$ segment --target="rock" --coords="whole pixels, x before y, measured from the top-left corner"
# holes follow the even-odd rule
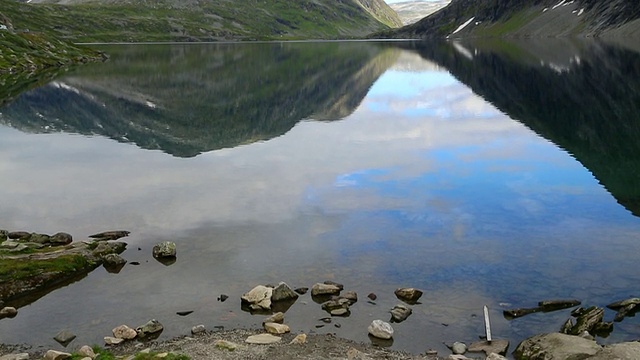
[[[250,304],[249,307],[254,310],[265,309],[271,309],[271,299],[273,288],[267,287],[262,285],[258,285],[248,292],[243,294],[241,298],[243,302]]]
[[[191,330],[191,333],[194,335],[200,334],[205,332],[206,330],[205,326],[201,324],[199,325],[193,326]]]
[[[125,265],[127,261],[119,255],[117,254],[107,254],[102,258],[103,260],[103,264],[105,268],[115,268],[120,267],[120,268]]]
[[[307,335],[303,333],[304,334],[298,334],[295,338],[291,340],[290,345],[295,344],[304,344],[306,343]]]
[[[46,360],[63,360],[68,358],[71,357],[71,354],[54,350],[49,350],[45,353],[44,358]]]
[[[503,356],[496,353],[490,353],[486,358],[485,360],[507,360],[507,358]]]
[[[390,339],[393,337],[394,331],[390,324],[381,320],[375,320],[369,325],[368,330],[369,334],[377,338],[384,339]]]
[[[332,285],[338,287],[340,290],[341,292],[344,288],[344,285],[333,281],[324,281],[323,283],[326,285]]]
[[[483,352],[486,354],[495,353],[503,355],[506,354],[507,350],[509,346],[509,341],[502,339],[494,339],[490,342],[486,341],[481,341],[473,343],[468,347],[467,351],[472,352]]]
[[[95,248],[92,252],[93,256],[100,258],[108,254],[114,254],[114,253],[118,254],[123,252],[126,248],[127,244],[122,242],[118,242],[108,243],[100,242]]]
[[[221,294],[217,299],[218,301],[222,302],[226,301],[229,297],[229,296],[225,294]]]
[[[55,340],[62,345],[66,347],[66,345],[67,345],[76,338],[76,335],[67,330],[61,330],[55,337],[54,335],[54,340]]]
[[[565,321],[560,330],[560,333],[566,334],[570,334],[569,333],[571,329],[574,325],[572,319],[570,318]]]
[[[120,339],[129,340],[134,339],[138,335],[137,331],[132,328],[128,326],[123,324],[124,325],[117,326],[116,328],[112,329],[113,336]]]
[[[13,307],[5,307],[0,310],[0,319],[5,318],[12,318],[16,316],[17,314],[17,309]]]
[[[370,293],[366,296],[372,301],[375,301],[377,299],[377,295],[374,293]]]
[[[213,343],[216,348],[230,351],[235,351],[238,347],[239,345],[227,340],[217,340]]]
[[[298,294],[293,291],[286,283],[280,282],[277,287],[274,288],[272,292],[271,301],[275,302],[279,301],[290,300],[294,300],[298,298]]]
[[[0,244],[0,248],[7,249],[13,249],[22,244],[21,243],[15,241],[9,240],[6,241],[5,241]]]
[[[333,316],[349,316],[350,314],[350,310],[347,308],[338,308],[330,311],[330,314]]]
[[[581,301],[574,299],[556,299],[552,300],[539,301],[538,306],[545,312],[549,312],[558,310],[565,309],[576,306],[581,304]]]
[[[6,230],[4,230],[0,229],[0,243],[7,240],[8,238],[8,233],[10,233]]]
[[[358,297],[356,292],[353,291],[349,291],[344,293],[343,297],[349,300],[350,304],[351,305],[352,305],[358,301]]]
[[[602,322],[604,314],[604,309],[594,306],[587,309],[577,312],[578,316],[576,320],[576,324],[569,330],[569,334],[574,335],[578,335],[585,331],[593,332],[595,325]]]
[[[350,347],[346,352],[348,360],[370,360],[371,358],[365,353],[352,347]]]
[[[415,304],[419,299],[422,295],[423,293],[422,291],[415,288],[399,288],[394,291],[397,298],[407,303],[411,304]]]
[[[524,340],[519,344],[514,352],[515,359],[541,360],[562,359],[584,359],[599,352],[602,349],[596,342],[579,337],[565,334],[555,333],[549,333],[547,334],[539,334]]]
[[[152,250],[152,254],[154,258],[172,258],[176,257],[176,243],[168,241],[164,241],[155,245]]]
[[[29,248],[29,246],[25,244],[18,244],[16,247],[8,251],[13,252],[19,252],[25,250]]]
[[[398,323],[403,321],[407,319],[410,314],[411,316],[412,310],[412,309],[406,306],[401,304],[398,304],[393,307],[390,312],[391,312],[392,319],[393,321]]]
[[[585,339],[586,339],[590,340],[595,341],[595,337],[591,335],[588,331],[584,331],[582,334],[576,335]]]
[[[139,337],[145,337],[151,334],[157,333],[162,331],[164,329],[161,323],[156,320],[157,319],[152,319],[143,325],[135,329]]]
[[[278,323],[282,324],[284,321],[284,313],[281,312],[277,312],[272,315],[266,318],[263,322],[263,324],[268,323]]]
[[[317,283],[312,286],[311,293],[312,296],[331,295],[335,295],[339,294],[341,290],[338,286],[330,284],[327,284]]]
[[[30,356],[28,353],[19,353],[17,354],[9,354],[0,356],[0,360],[28,360]]]
[[[611,309],[613,310],[617,310],[632,304],[636,305],[640,305],[640,298],[630,298],[624,300],[615,302],[607,305],[606,307]]]
[[[452,346],[451,347],[453,354],[462,354],[466,353],[467,349],[467,347],[465,343],[459,342],[454,342]]]
[[[290,330],[289,326],[282,324],[269,322],[264,324],[264,328],[268,333],[273,334],[282,334],[290,332]]]
[[[125,341],[124,339],[121,339],[113,337],[106,336],[102,339],[104,339],[105,344],[110,345],[116,345],[121,343]]]
[[[272,344],[280,341],[282,339],[281,338],[270,334],[264,333],[266,334],[253,335],[248,337],[245,341],[246,342],[252,344]]]
[[[130,233],[129,231],[105,231],[107,232],[103,232],[88,236],[91,238],[96,239],[96,241],[103,241],[116,240],[123,237],[127,237]]]
[[[604,346],[603,350],[599,352],[594,356],[588,358],[588,360],[602,360],[635,359],[640,359],[640,342],[635,341],[633,342],[626,342],[609,345]]]
[[[629,304],[620,308],[619,308],[614,318],[614,321],[618,322],[623,321],[624,317],[634,315],[640,308],[637,304]]]
[[[295,292],[301,295],[303,295],[307,293],[309,289],[306,287],[301,287],[294,289]]]
[[[188,310],[186,311],[179,311],[175,313],[180,316],[185,316],[189,315],[195,311],[191,310]]]
[[[445,358],[445,360],[474,360],[460,354],[452,354]]]
[[[50,236],[46,234],[43,234],[33,233],[28,237],[20,238],[21,241],[27,241],[40,244],[45,244],[50,243]]]
[[[49,240],[50,243],[56,245],[65,245],[70,244],[73,240],[72,236],[70,234],[62,232],[58,232],[50,237]]]
[[[336,309],[348,309],[349,307],[350,302],[348,299],[341,297],[336,297],[334,298],[321,304],[322,309],[329,312]]]
[[[96,358],[96,354],[95,353],[91,347],[87,345],[83,345],[77,352],[78,354],[84,357],[87,357],[92,359]]]
[[[31,233],[23,231],[13,231],[15,232],[11,232],[7,233],[7,237],[10,239],[19,239],[24,240],[28,239],[31,235]]]

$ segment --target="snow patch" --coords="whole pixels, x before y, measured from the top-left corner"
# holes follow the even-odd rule
[[[476,17],[473,17],[471,18],[461,25],[454,31],[449,35],[451,35],[455,34],[460,31],[462,30],[472,22],[475,18]]]
[[[155,109],[157,106],[157,105],[150,101],[146,101],[146,103],[145,103],[147,107]]]
[[[454,49],[459,53],[470,60],[473,60],[473,56],[471,52],[463,46],[457,42],[454,41],[453,44]]]
[[[567,0],[562,0],[561,2],[552,7],[552,10],[557,8],[563,5],[566,1]]]
[[[542,11],[543,13],[549,10],[547,9],[549,8],[544,8]]]
[[[584,8],[580,9],[580,10],[577,15],[578,16],[582,15],[584,12]]]

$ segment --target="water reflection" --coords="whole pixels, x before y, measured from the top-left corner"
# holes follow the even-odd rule
[[[155,317],[166,326],[161,338],[184,334],[197,322],[208,327],[260,326],[263,317],[242,311],[239,297],[255,285],[285,281],[293,287],[311,287],[313,283],[332,279],[361,294],[377,293],[376,305],[361,301],[352,306],[350,318],[340,319],[341,328],[314,326],[326,313],[306,294],[287,309],[287,322],[294,331],[334,332],[359,341],[369,341],[365,329],[374,318],[386,319],[397,300],[392,292],[399,286],[414,286],[426,291],[410,318],[394,327],[396,331],[392,347],[419,353],[430,347],[446,352],[442,341],[474,341],[483,330],[482,305],[490,305],[494,335],[516,341],[539,331],[557,331],[569,313],[536,314],[509,322],[501,316],[501,303],[524,307],[546,298],[579,298],[587,305],[602,305],[630,295],[640,278],[635,270],[640,222],[621,207],[584,167],[564,151],[523,125],[531,112],[554,113],[543,104],[513,96],[522,106],[522,119],[504,115],[507,108],[479,97],[487,78],[476,87],[472,79],[514,68],[513,79],[538,79],[535,70],[558,72],[543,67],[530,70],[538,61],[508,65],[487,50],[488,63],[468,76],[473,91],[445,70],[445,66],[463,81],[456,69],[471,65],[455,48],[414,45],[406,52],[395,45],[353,44],[339,44],[345,53],[372,53],[361,64],[389,56],[398,61],[364,78],[366,96],[349,105],[341,121],[326,122],[329,106],[312,105],[337,96],[310,98],[283,135],[256,142],[236,139],[228,144],[245,144],[182,158],[97,136],[81,136],[65,133],[34,134],[0,126],[0,190],[2,227],[52,233],[63,230],[79,238],[108,229],[130,229],[129,249],[122,255],[130,262],[116,275],[99,268],[82,281],[60,289],[22,309],[17,318],[0,322],[0,335],[5,342],[31,341],[56,346],[50,338],[64,326],[82,335],[78,342],[95,343],[121,323],[137,326]],[[151,245],[162,240],[176,241],[180,257],[169,267],[152,260]],[[177,138],[186,133],[203,143],[208,139],[199,122],[192,127],[173,125],[162,136]],[[11,113],[3,107],[3,122],[22,129],[42,133],[42,124],[30,128],[15,114],[34,114],[29,111]],[[277,68],[281,55],[300,68],[296,52],[271,50],[277,55],[254,66],[268,69]],[[141,59],[157,60],[158,75],[173,84],[180,80],[169,75],[173,65],[142,53]],[[616,327],[609,341],[633,337],[634,318]],[[95,82],[94,71],[71,76],[74,86]],[[43,96],[38,112],[54,111],[58,103]],[[135,47],[121,48],[129,64],[146,63],[136,60]],[[163,94],[168,87],[146,85],[144,93]],[[196,95],[183,98],[195,101],[180,108],[205,108]],[[240,60],[255,44],[236,45]],[[159,123],[179,112],[163,110]],[[116,75],[113,83],[126,90],[124,78]],[[486,52],[463,45],[472,57]],[[518,90],[505,75],[500,85]],[[111,70],[114,74],[136,72],[127,67]],[[206,46],[188,50],[211,55]],[[194,311],[192,316],[176,316],[176,311]],[[547,126],[566,127],[558,118]],[[229,294],[228,302],[216,301],[220,294]],[[597,144],[621,146],[615,139]],[[63,105],[59,114],[74,110]],[[299,62],[310,63],[304,55]]]

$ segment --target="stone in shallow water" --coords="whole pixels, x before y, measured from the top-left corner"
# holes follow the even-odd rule
[[[57,342],[64,346],[68,345],[68,344],[76,338],[76,335],[67,330],[63,330],[58,333],[54,338]]]
[[[204,325],[203,324],[197,325],[193,327],[192,326],[191,333],[195,335],[197,334],[204,333],[206,330]]]
[[[369,325],[368,330],[369,334],[377,338],[384,339],[390,339],[393,337],[394,331],[390,324],[381,320],[375,320]]]
[[[284,313],[280,312],[277,312],[272,315],[266,318],[263,322],[263,324],[266,323],[278,323],[282,324],[284,321]]]
[[[68,358],[71,357],[71,354],[54,350],[49,350],[45,353],[44,358],[46,360],[63,360]]]
[[[272,344],[280,341],[281,339],[282,338],[269,334],[259,334],[257,335],[253,335],[248,337],[245,341],[246,342],[252,344]]]
[[[529,359],[533,360],[544,359],[572,359],[570,358],[581,359],[586,358],[599,352],[603,348],[594,341],[575,336],[558,333],[550,333],[546,334],[539,334],[524,340],[517,347],[514,352],[515,359]]]
[[[412,309],[408,307],[401,304],[398,304],[391,309],[392,320],[395,322],[401,322],[407,319],[410,314],[411,316],[412,310]]]
[[[268,332],[272,334],[282,334],[290,332],[290,329],[288,325],[268,322],[264,324],[264,329]]]
[[[311,293],[312,296],[328,295],[332,295],[339,294],[341,290],[338,286],[331,284],[316,283],[312,286]]]
[[[503,355],[506,354],[507,350],[509,346],[509,341],[502,339],[494,339],[490,342],[486,341],[481,341],[473,343],[466,349],[470,352],[485,352],[485,354],[495,353]]]
[[[152,254],[154,258],[175,258],[177,253],[176,248],[176,244],[173,242],[165,241],[154,245],[152,250]]]
[[[298,298],[298,294],[293,291],[286,283],[280,282],[273,290],[271,300],[275,302],[275,301],[294,300]]]
[[[115,338],[129,340],[134,339],[137,335],[137,334],[136,330],[128,326],[123,324],[124,325],[117,326],[116,328],[112,329],[112,334],[113,334]]]
[[[399,288],[394,291],[397,298],[401,300],[411,304],[415,304],[419,299],[422,295],[423,293],[422,291],[415,288]]]

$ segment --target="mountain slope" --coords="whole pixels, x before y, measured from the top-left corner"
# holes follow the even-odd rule
[[[396,14],[381,0],[301,0],[297,1],[281,0],[260,1],[256,0],[233,1],[229,0],[147,0],[140,2],[125,0],[31,0],[25,10],[15,8],[16,0],[0,0],[0,6],[6,14],[23,20],[14,24],[17,28],[41,31],[50,31],[77,42],[162,41],[243,40],[271,40],[275,39],[320,38],[324,39],[360,37],[372,32],[385,29],[399,21]],[[46,28],[31,19],[32,15],[48,15],[56,26]]]
[[[573,1],[563,0],[453,0],[447,7],[416,23],[397,30],[390,30],[379,33],[375,37],[402,38],[471,37],[476,36],[490,37],[499,36],[527,37],[570,36],[640,36],[640,2],[636,0],[577,0]]]
[[[433,0],[429,1],[407,1],[390,4],[390,7],[398,14],[404,25],[412,24],[434,13],[449,4],[450,0]]]

